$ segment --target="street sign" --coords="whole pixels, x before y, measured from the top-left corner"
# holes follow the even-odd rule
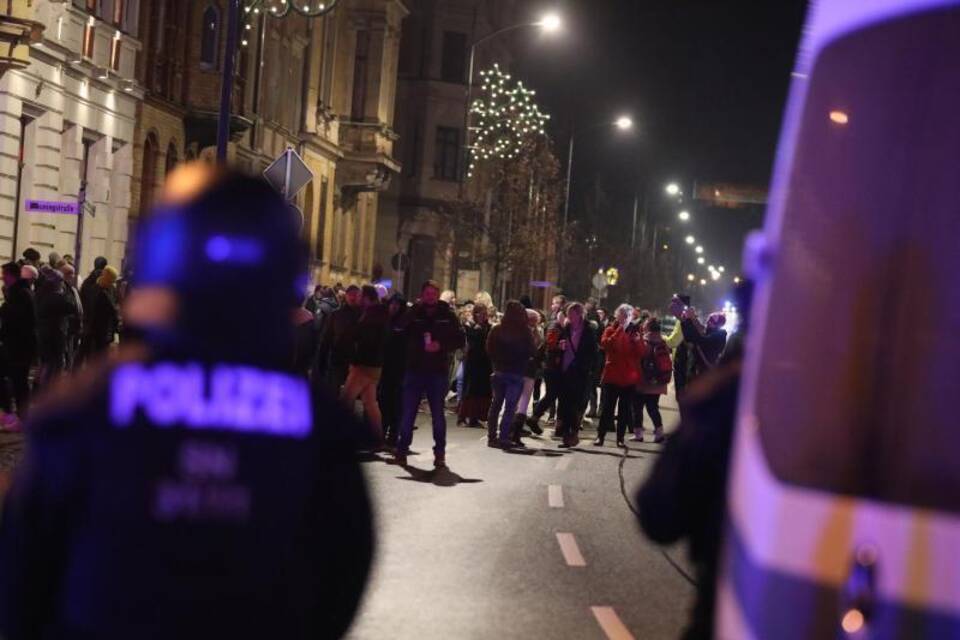
[[[391,265],[396,272],[404,272],[408,270],[410,261],[408,255],[401,253],[396,253],[391,259]]]
[[[24,202],[25,211],[29,213],[37,213],[60,214],[76,215],[80,213],[80,204],[75,201],[69,201],[65,202],[57,201],[27,200]]]
[[[289,148],[263,172],[264,179],[288,200],[294,198],[300,190],[313,180],[313,174],[299,155],[294,149]]]

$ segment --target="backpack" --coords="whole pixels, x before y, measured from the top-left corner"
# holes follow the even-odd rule
[[[669,384],[671,380],[673,371],[673,366],[670,349],[663,341],[654,343],[648,341],[647,344],[652,348],[649,354],[644,357],[641,363],[641,367],[645,384],[654,385],[660,385]]]

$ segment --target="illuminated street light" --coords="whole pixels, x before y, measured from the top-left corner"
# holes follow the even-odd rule
[[[681,211],[678,215],[679,220],[686,222],[690,220],[690,213],[687,211]]]
[[[559,31],[563,26],[562,18],[557,13],[551,13],[545,15],[537,24],[537,26],[541,27],[545,32],[550,33]]]
[[[696,279],[694,274],[688,274],[688,278],[687,276],[688,281],[693,281]]]
[[[691,245],[695,243],[695,239],[693,235],[690,235],[686,236],[685,241],[686,243]]]
[[[704,250],[702,246],[697,246],[695,250],[697,252],[695,253],[701,254],[705,251]]]
[[[713,265],[709,265],[708,268],[709,271],[716,271],[715,267]]]
[[[676,196],[680,194],[680,188],[678,184],[674,183],[671,183],[666,186],[666,193],[672,196]]]
[[[705,262],[705,258],[701,256],[697,260],[698,264],[703,265]]]
[[[837,124],[842,125],[846,125],[849,121],[849,117],[847,113],[843,111],[839,110],[834,110],[829,113],[829,117],[831,121]]]
[[[735,284],[739,284],[741,282],[741,278],[738,276],[733,278],[733,280]]]
[[[707,282],[705,279],[701,279],[700,282],[701,285],[704,286],[708,283]]]
[[[715,281],[720,279],[721,275],[719,272],[714,271],[711,275],[711,278]]]
[[[615,126],[620,130],[624,131],[632,129],[634,124],[632,119],[628,116],[620,116],[615,122]]]
[[[667,244],[663,244],[662,247],[662,249],[666,251],[667,250],[669,249],[669,245]]]
[[[725,267],[721,265],[722,266],[719,266],[717,270],[721,273],[724,273],[725,271]]]

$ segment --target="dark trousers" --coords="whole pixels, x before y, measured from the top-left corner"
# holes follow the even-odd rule
[[[636,428],[643,428],[643,410],[645,408],[653,423],[655,428],[662,428],[663,422],[659,408],[660,394],[641,394],[637,393],[635,397],[634,408],[634,421]]]
[[[25,417],[30,396],[29,383],[29,375],[30,365],[26,364],[6,362],[0,375],[0,406],[5,412],[10,413],[14,411],[15,402],[16,412],[21,418]],[[9,379],[10,385],[9,391],[4,377]],[[12,389],[12,397],[10,392]]]
[[[533,393],[532,399],[534,403],[540,402],[541,394],[541,388],[542,378],[536,378],[534,382]]]
[[[558,421],[558,435],[565,436],[574,436],[579,430],[586,399],[586,392],[588,381],[587,377],[581,374],[568,372],[561,375],[560,379],[557,415]]]
[[[382,423],[385,439],[390,444],[396,444],[398,436],[401,417],[402,379],[386,378],[381,378],[378,388],[378,402],[382,417]]]
[[[538,420],[557,402],[561,393],[562,375],[559,371],[544,371],[544,380],[546,387],[546,391],[542,398],[535,405],[532,417]]]
[[[434,453],[444,455],[446,442],[446,422],[444,412],[444,401],[447,391],[448,381],[446,372],[440,373],[429,373],[407,372],[404,379],[402,393],[402,413],[397,448],[399,453],[406,455],[412,442],[414,422],[421,399],[426,396],[432,419],[434,443]]]
[[[635,392],[635,385],[622,386],[609,383],[605,383],[601,386],[603,390],[600,421],[598,431],[598,437],[602,439],[608,431],[610,431],[614,421],[614,410],[617,409],[616,422],[617,441],[620,442],[624,440],[626,429],[630,425]]]

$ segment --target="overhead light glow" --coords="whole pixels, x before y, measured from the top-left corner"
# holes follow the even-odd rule
[[[671,183],[666,186],[666,192],[668,195],[675,196],[680,193],[680,186],[675,183]]]
[[[561,30],[563,23],[561,17],[555,13],[551,13],[544,16],[537,24],[546,32],[555,32]]]
[[[691,282],[695,280],[695,275],[693,274],[688,274],[688,281],[692,281]]]
[[[723,273],[725,272],[725,268],[722,264],[721,266],[719,266],[717,270],[721,273]]]
[[[698,264],[703,265],[705,262],[705,258],[701,256],[697,260]]]
[[[690,220],[690,213],[687,211],[681,211],[678,215],[679,220],[683,221],[685,222]]]
[[[695,239],[693,235],[690,235],[686,236],[685,241],[687,244],[691,244],[691,245],[695,243]]]
[[[695,253],[701,254],[705,251],[704,250],[702,246],[697,246],[695,250],[697,252]]]
[[[616,120],[615,125],[618,129],[623,130],[628,130],[632,129],[633,125],[633,121],[630,117],[626,116],[622,116]]]
[[[843,111],[839,110],[834,110],[829,113],[829,117],[832,122],[842,125],[846,125],[849,121],[849,117],[847,113]]]
[[[700,282],[701,285],[704,286],[708,283],[707,282],[705,279],[701,279]]]

